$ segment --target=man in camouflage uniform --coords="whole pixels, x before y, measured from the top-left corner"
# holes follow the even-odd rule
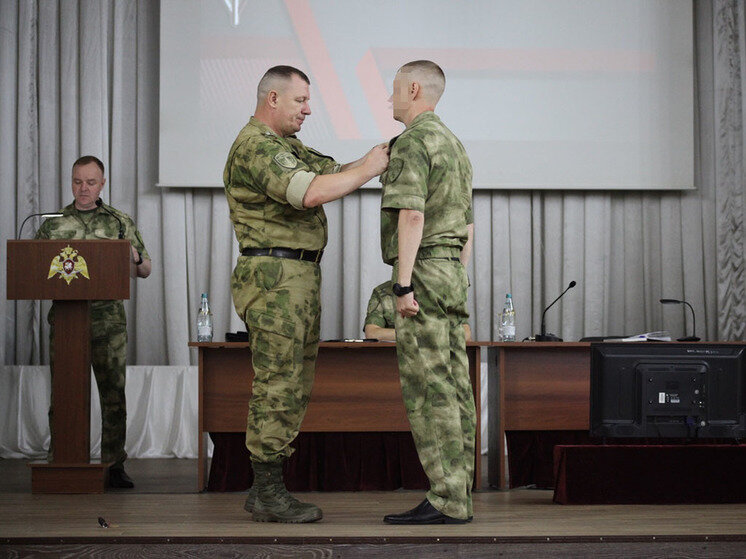
[[[282,479],[282,462],[294,451],[289,445],[298,434],[311,392],[319,339],[320,309],[320,260],[327,241],[327,223],[322,204],[342,197],[381,173],[388,162],[386,145],[376,146],[365,157],[344,166],[304,145],[295,136],[310,111],[309,79],[302,71],[288,66],[277,66],[268,70],[258,84],[256,112],[240,132],[230,150],[224,172],[224,184],[232,221],[241,252],[232,276],[232,292],[235,309],[248,327],[254,375],[247,423],[246,444],[251,456],[255,480],[244,505],[255,521],[292,522],[311,522],[322,518],[321,510],[314,505],[298,501],[287,492]]]
[[[390,279],[374,287],[369,300],[363,330],[366,338],[377,339],[381,341],[396,341],[395,324],[396,308],[395,303],[396,299],[393,293],[393,283]],[[464,321],[463,326],[465,334],[465,339],[467,342],[471,340],[471,333],[469,323]]]
[[[395,300],[392,291],[393,284],[389,279],[374,288],[369,299],[363,330],[366,338],[372,338],[384,341],[396,341],[395,328]]]
[[[391,142],[391,160],[382,180],[381,244],[384,262],[393,265],[392,279],[395,283],[397,352],[403,397],[419,457],[430,482],[430,489],[421,504],[406,513],[387,515],[383,521],[394,524],[447,524],[468,522],[473,517],[471,491],[474,470],[476,414],[467,361],[463,324],[468,316],[466,305],[468,280],[463,262],[468,256],[473,227],[471,204],[471,165],[462,144],[433,112],[445,86],[445,78],[441,69],[429,60],[404,64],[395,77],[392,97],[394,118],[406,125],[405,131]]]
[[[131,488],[135,485],[124,470],[126,431],[126,411],[125,388],[127,341],[126,317],[122,301],[91,301],[91,352],[92,364],[99,392],[102,417],[102,431],[101,454],[102,462],[113,462],[109,470],[109,483],[112,487]],[[105,183],[103,162],[93,156],[83,156],[74,163],[72,171],[72,188],[74,202],[61,210],[62,217],[49,219],[43,223],[36,235],[37,239],[112,239],[123,238],[130,241],[133,261],[137,264],[137,276],[144,278],[150,274],[151,262],[140,234],[131,218],[126,214],[101,202],[99,197]],[[50,362],[54,371],[54,328],[50,333]],[[47,318],[51,326],[55,323],[55,309],[54,303]],[[50,457],[53,451],[53,440],[50,444]],[[50,406],[50,427],[53,412]]]

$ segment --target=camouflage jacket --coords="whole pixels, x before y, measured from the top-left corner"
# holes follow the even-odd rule
[[[392,289],[393,283],[389,280],[382,283],[373,289],[368,304],[367,311],[363,327],[368,324],[372,324],[384,328],[395,328],[395,299]]]
[[[381,203],[381,246],[384,263],[393,264],[398,257],[398,209],[416,210],[424,213],[424,226],[420,249],[427,247],[443,247],[447,249],[443,254],[457,254],[468,239],[467,225],[473,223],[471,197],[472,183],[472,168],[464,147],[458,139],[432,111],[426,111],[415,117],[403,133],[391,141],[390,161],[387,170],[380,176],[383,187]]]
[[[36,239],[117,239],[119,235],[119,223],[116,218],[106,211],[104,207],[119,217],[124,227],[124,234],[123,238],[129,241],[141,255],[143,259],[150,258],[146,249],[140,233],[131,217],[124,213],[112,207],[105,204],[92,210],[83,211],[76,209],[73,203],[59,210],[63,217],[47,219],[38,230],[36,235]],[[105,318],[118,322],[124,320],[124,312],[121,301],[110,301],[92,301],[92,320],[96,321]],[[50,322],[54,317],[50,312]]]
[[[232,221],[240,249],[282,247],[296,249],[319,250],[325,247],[327,240],[327,220],[322,206],[304,209],[302,201],[309,184],[316,175],[333,173],[339,171],[340,165],[330,157],[321,154],[305,146],[295,136],[280,137],[266,125],[252,116],[249,122],[239,133],[230,150],[224,171],[224,184]]]

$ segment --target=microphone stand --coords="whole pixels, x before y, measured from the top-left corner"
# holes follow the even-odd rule
[[[546,334],[546,330],[545,317],[546,313],[567,291],[575,286],[576,282],[574,280],[569,283],[567,288],[548,306],[544,310],[542,314],[541,329],[541,333],[534,336],[534,340],[538,342],[542,342],[563,341],[562,338],[552,334]]]
[[[25,218],[21,225],[18,233],[17,240],[20,240],[23,227],[28,220],[33,217],[40,217],[47,218],[62,217],[63,215],[62,213],[58,213],[34,213]]]
[[[696,342],[700,341],[700,338],[696,336],[696,318],[694,310],[691,304],[686,301],[682,300],[672,299],[664,299],[659,300],[660,303],[665,304],[684,304],[688,306],[692,314],[693,330],[691,336],[685,336],[677,339],[678,342]]]
[[[103,204],[101,198],[98,198],[95,203],[97,207],[103,209],[107,213],[114,217],[119,223],[118,236],[119,240],[124,238],[124,226],[120,218],[115,214],[106,208]]]

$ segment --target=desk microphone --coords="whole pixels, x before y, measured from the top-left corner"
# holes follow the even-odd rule
[[[659,300],[661,304],[683,304],[688,306],[692,314],[692,318],[693,326],[692,336],[685,336],[676,340],[682,342],[693,342],[700,341],[700,338],[696,336],[696,319],[694,310],[690,303],[686,301],[682,300],[672,299],[667,298],[663,298]]]
[[[576,281],[572,280],[569,284],[567,288],[548,306],[544,310],[542,314],[541,327],[541,333],[536,335],[535,336],[535,341],[540,342],[562,341],[562,339],[555,335],[546,333],[545,314],[568,290],[576,286]]]
[[[20,240],[23,227],[28,220],[33,217],[39,217],[48,218],[61,217],[64,215],[61,213],[32,213],[26,218],[24,220],[18,232],[17,240]]]
[[[98,198],[95,203],[97,207],[99,207],[111,215],[116,218],[119,223],[119,229],[118,238],[123,240],[124,236],[124,227],[122,222],[120,218],[115,214],[106,208],[103,204],[102,199]]]

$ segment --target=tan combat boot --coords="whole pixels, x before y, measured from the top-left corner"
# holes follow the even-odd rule
[[[282,478],[282,463],[258,463],[252,462],[254,473],[254,484],[251,489],[256,488],[256,498],[254,502],[252,517],[256,522],[302,523],[314,522],[322,518],[322,510],[311,503],[304,503],[294,498],[287,490]]]

